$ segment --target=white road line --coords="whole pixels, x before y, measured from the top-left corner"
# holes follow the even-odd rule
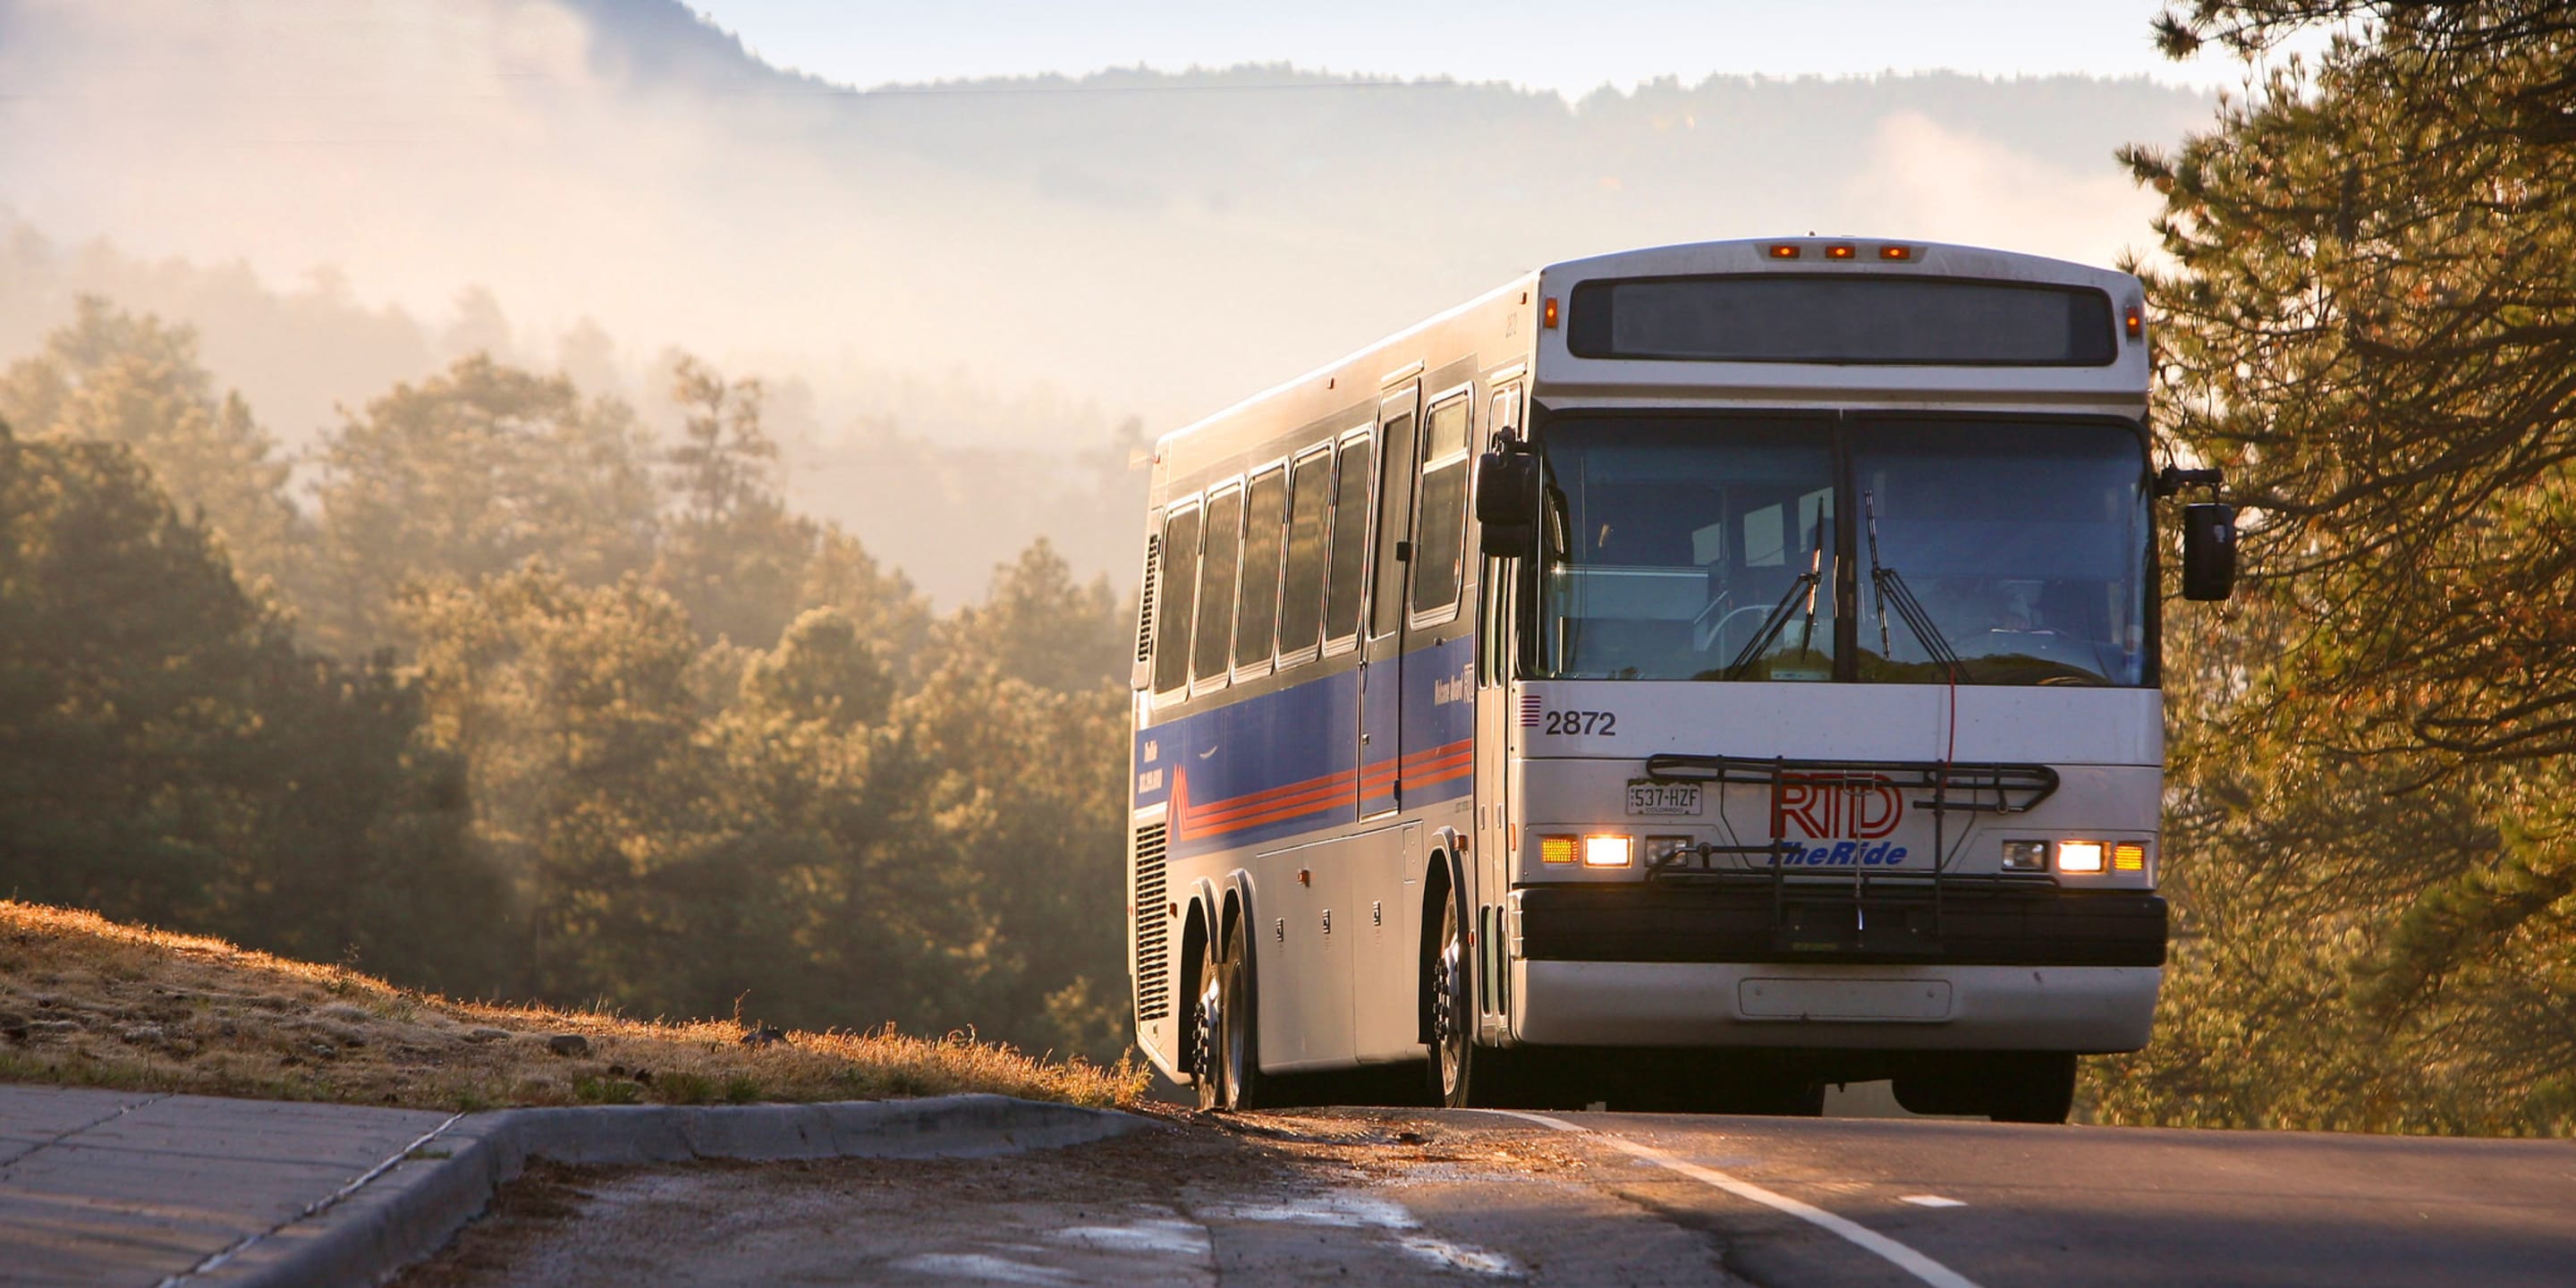
[[[1937,1195],[1900,1195],[1900,1202],[1928,1208],[1951,1208],[1968,1206],[1964,1201]]]
[[[1521,1119],[1564,1133],[1590,1135],[1629,1155],[1649,1161],[1723,1191],[1805,1220],[1881,1257],[1934,1288],[1979,1288],[1973,1281],[1908,1246],[1837,1215],[1716,1170],[1685,1161],[1659,1149],[1542,1114],[1503,1110],[1480,1111]]]

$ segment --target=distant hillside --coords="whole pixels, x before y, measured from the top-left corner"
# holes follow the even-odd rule
[[[0,342],[19,350],[89,288],[201,324],[211,358],[296,440],[407,361],[493,344],[535,363],[602,366],[635,383],[668,344],[809,389],[814,442],[843,478],[865,470],[863,422],[931,442],[1057,455],[1101,450],[1130,413],[1159,433],[1541,262],[1631,245],[1815,228],[2000,244],[2102,263],[2145,241],[2149,203],[2110,162],[2119,143],[2174,140],[2208,117],[2206,97],[2142,80],[1985,80],[1938,73],[1841,80],[1725,77],[1566,100],[1506,85],[1370,84],[1271,66],[850,90],[768,66],[674,0],[387,0],[328,22],[311,6],[124,0],[113,6],[0,0],[0,204],[46,240],[8,271],[43,290],[0,292]],[[915,537],[979,568],[1031,535],[990,511]],[[841,496],[827,471],[811,481],[824,509]],[[1126,536],[1102,533],[1072,547],[1123,550]]]

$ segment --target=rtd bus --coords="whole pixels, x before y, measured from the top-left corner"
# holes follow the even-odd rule
[[[1130,960],[1139,1041],[1155,1065],[1219,1109],[1260,1104],[1283,1076],[1423,1061],[1438,1101],[1816,1112],[1825,1084],[1888,1078],[1913,1110],[2062,1121],[2079,1055],[2141,1048],[2159,990],[2168,919],[2156,889],[2161,763],[2157,498],[2215,475],[2151,466],[2143,289],[2130,275],[2018,254],[1926,242],[1811,238],[1676,245],[1555,264],[1160,440],[1154,450],[1135,669]],[[2222,598],[2233,575],[2232,511],[2213,501],[2185,514],[2185,594]]]

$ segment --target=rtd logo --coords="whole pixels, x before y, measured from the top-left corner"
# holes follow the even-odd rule
[[[1864,841],[1888,836],[1896,830],[1902,818],[1903,800],[1891,781],[1883,775],[1846,773],[1784,774],[1772,796],[1771,827],[1773,836],[1802,835],[1810,839],[1845,838]]]

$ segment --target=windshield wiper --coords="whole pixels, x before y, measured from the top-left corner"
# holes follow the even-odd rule
[[[1881,658],[1893,662],[1886,608],[1892,599],[1898,612],[1932,660],[1940,664],[1955,680],[1960,660],[1926,609],[1922,606],[1896,569],[1882,565],[1879,559],[1874,499],[1874,492],[1865,490],[1863,496],[1874,599],[1882,636]]]
[[[1797,577],[1784,595],[1764,619],[1760,628],[1726,668],[1723,678],[1731,682],[1766,649],[1785,627],[1789,615],[1803,592],[1805,599],[1805,619],[1799,651],[1802,656],[1810,653],[1818,593],[1822,578],[1822,561],[1826,516],[1820,507],[1810,569]]]

